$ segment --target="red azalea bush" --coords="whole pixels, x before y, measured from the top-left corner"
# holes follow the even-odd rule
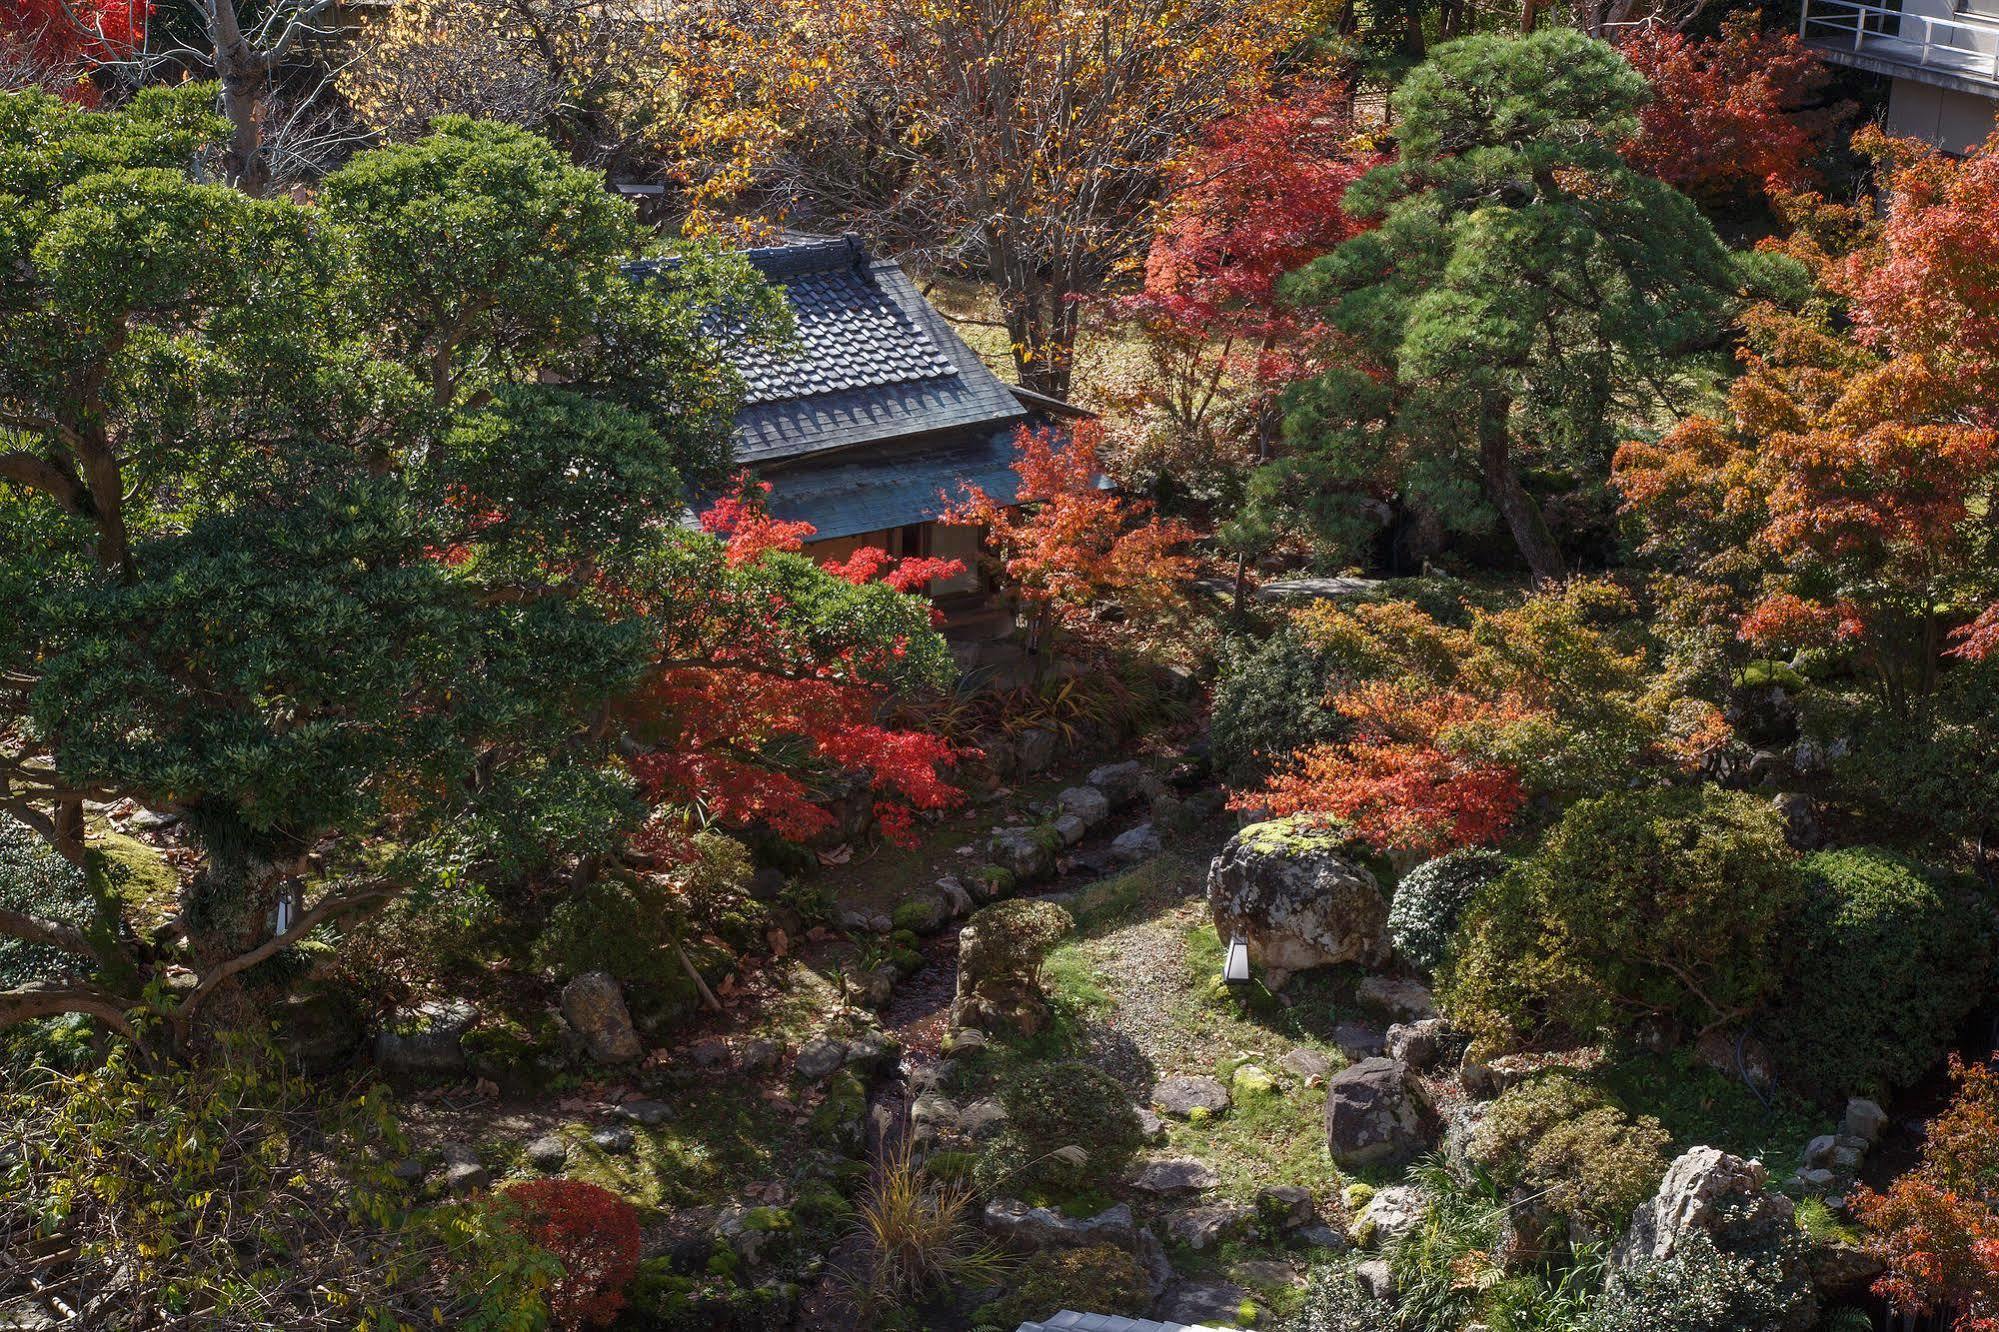
[[[608,1325],[625,1304],[625,1290],[637,1275],[640,1247],[640,1224],[634,1206],[600,1186],[567,1179],[530,1180],[507,1187],[501,1196],[516,1209],[515,1225],[534,1244],[559,1260],[565,1273],[546,1294],[552,1328],[562,1329]]]

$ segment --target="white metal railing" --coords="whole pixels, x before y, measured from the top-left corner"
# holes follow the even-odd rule
[[[1895,63],[1953,73],[1999,84],[1999,22],[1962,15],[1948,18],[1890,8],[1860,0],[1804,0],[1799,27],[1800,39],[1826,50],[1849,50]]]

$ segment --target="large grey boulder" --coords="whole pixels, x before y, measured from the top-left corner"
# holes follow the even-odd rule
[[[1043,834],[1039,829],[1017,826],[995,829],[988,842],[987,853],[993,863],[1010,872],[1019,881],[1029,881],[1043,877],[1055,867],[1055,842],[1059,841],[1059,834]]]
[[[1809,1245],[1796,1225],[1792,1199],[1767,1189],[1767,1174],[1760,1162],[1737,1157],[1712,1147],[1696,1147],[1672,1162],[1655,1196],[1636,1209],[1627,1231],[1611,1253],[1614,1266],[1627,1271],[1695,1249],[1694,1237],[1705,1237],[1720,1253],[1753,1256],[1760,1265],[1774,1265],[1773,1275],[1793,1296],[1778,1326],[1785,1332],[1801,1332],[1816,1325],[1819,1303],[1814,1291]]]
[[[1809,1246],[1796,1226],[1792,1199],[1766,1189],[1767,1175],[1760,1162],[1743,1159],[1711,1147],[1697,1147],[1673,1161],[1656,1195],[1636,1210],[1626,1233],[1612,1252],[1613,1264],[1626,1271],[1697,1249],[1691,1241],[1704,1236],[1720,1253],[1749,1256],[1766,1268],[1790,1297],[1782,1318],[1771,1325],[1785,1332],[1798,1332],[1816,1326],[1819,1306],[1814,1288]]]
[[[468,1066],[461,1039],[478,1017],[471,1005],[456,1000],[424,1004],[404,1019],[377,1034],[374,1046],[374,1062],[385,1075],[438,1075],[459,1073]]]
[[[1379,966],[1391,952],[1385,929],[1389,905],[1372,874],[1343,853],[1342,837],[1295,818],[1251,825],[1234,836],[1210,865],[1207,897],[1217,932],[1225,941],[1239,936],[1248,942],[1250,961],[1264,970],[1266,985],[1278,989],[1295,971],[1348,962]]]
[[[1023,1252],[1054,1248],[1079,1248],[1107,1244],[1131,1249],[1137,1239],[1130,1207],[1120,1203],[1087,1219],[1070,1218],[1048,1208],[1032,1207],[1016,1199],[995,1199],[986,1205],[982,1218],[984,1228],[1006,1246]]]
[[[1695,1233],[1704,1234],[1726,1249],[1724,1232],[1755,1225],[1792,1226],[1793,1204],[1788,1197],[1766,1191],[1767,1173],[1760,1162],[1737,1157],[1712,1147],[1696,1147],[1672,1162],[1655,1196],[1636,1209],[1626,1233],[1612,1254],[1618,1266],[1625,1268],[1674,1257]]]
[[[637,1059],[643,1052],[643,1046],[626,1005],[621,986],[606,972],[590,972],[576,977],[561,991],[560,1004],[564,1018],[583,1038],[586,1050],[592,1059],[605,1063],[624,1063]]]
[[[1378,1164],[1395,1164],[1411,1160],[1429,1146],[1432,1115],[1425,1096],[1412,1080],[1406,1063],[1386,1058],[1370,1058],[1353,1065],[1328,1079],[1325,1118],[1329,1151],[1337,1165],[1348,1169]]]

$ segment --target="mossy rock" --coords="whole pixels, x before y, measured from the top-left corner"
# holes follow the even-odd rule
[[[461,1038],[461,1047],[473,1072],[511,1093],[540,1092],[565,1071],[569,1061],[561,1030],[552,1014],[542,1014],[532,1028],[513,1018],[486,1019]]]
[[[808,1130],[813,1141],[846,1154],[856,1153],[863,1147],[865,1138],[866,1090],[860,1078],[850,1069],[840,1069],[828,1080],[825,1100],[813,1113],[808,1124]]]
[[[1314,851],[1341,851],[1353,845],[1353,834],[1344,824],[1327,821],[1324,816],[1294,815],[1246,826],[1236,834],[1237,843],[1246,849],[1266,854],[1301,854]]]
[[[925,892],[904,900],[892,911],[891,922],[896,931],[904,931],[917,935],[930,935],[940,932],[951,919],[950,907],[939,895]]]
[[[1231,1079],[1231,1095],[1234,1100],[1239,1101],[1272,1095],[1278,1090],[1277,1078],[1258,1065],[1244,1064],[1235,1070]]]
[[[645,1259],[628,1291],[628,1317],[619,1324],[635,1321],[635,1325],[678,1332],[756,1332],[790,1323],[800,1290],[793,1282],[774,1282],[748,1288],[739,1284],[732,1273],[689,1275],[672,1272],[668,1258]]]

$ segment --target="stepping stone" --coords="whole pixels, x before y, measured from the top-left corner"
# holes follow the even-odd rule
[[[616,1112],[620,1117],[643,1126],[657,1126],[672,1118],[673,1114],[671,1107],[661,1101],[646,1099],[626,1103],[618,1108]]]
[[[529,1142],[524,1152],[525,1159],[535,1168],[546,1174],[557,1173],[566,1165],[569,1153],[569,1146],[559,1135],[549,1134]]]
[[[1151,1100],[1162,1112],[1181,1118],[1189,1118],[1197,1110],[1213,1115],[1224,1112],[1230,1105],[1230,1096],[1226,1087],[1214,1077],[1181,1075],[1161,1080],[1153,1089]]]
[[[1249,1215],[1246,1209],[1224,1206],[1210,1206],[1190,1209],[1172,1216],[1168,1223],[1169,1237],[1195,1251],[1204,1251],[1243,1231],[1247,1226]]]
[[[1323,1080],[1332,1070],[1331,1060],[1326,1056],[1311,1049],[1299,1047],[1279,1058],[1279,1067],[1304,1081],[1308,1081],[1315,1077]]]
[[[1219,1181],[1215,1172],[1203,1163],[1188,1158],[1153,1162],[1144,1167],[1133,1180],[1133,1187],[1158,1195],[1170,1195],[1198,1192],[1213,1188]]]
[[[591,1142],[602,1151],[613,1154],[622,1154],[631,1152],[635,1146],[635,1137],[632,1130],[624,1125],[610,1125],[596,1128],[590,1134]]]

